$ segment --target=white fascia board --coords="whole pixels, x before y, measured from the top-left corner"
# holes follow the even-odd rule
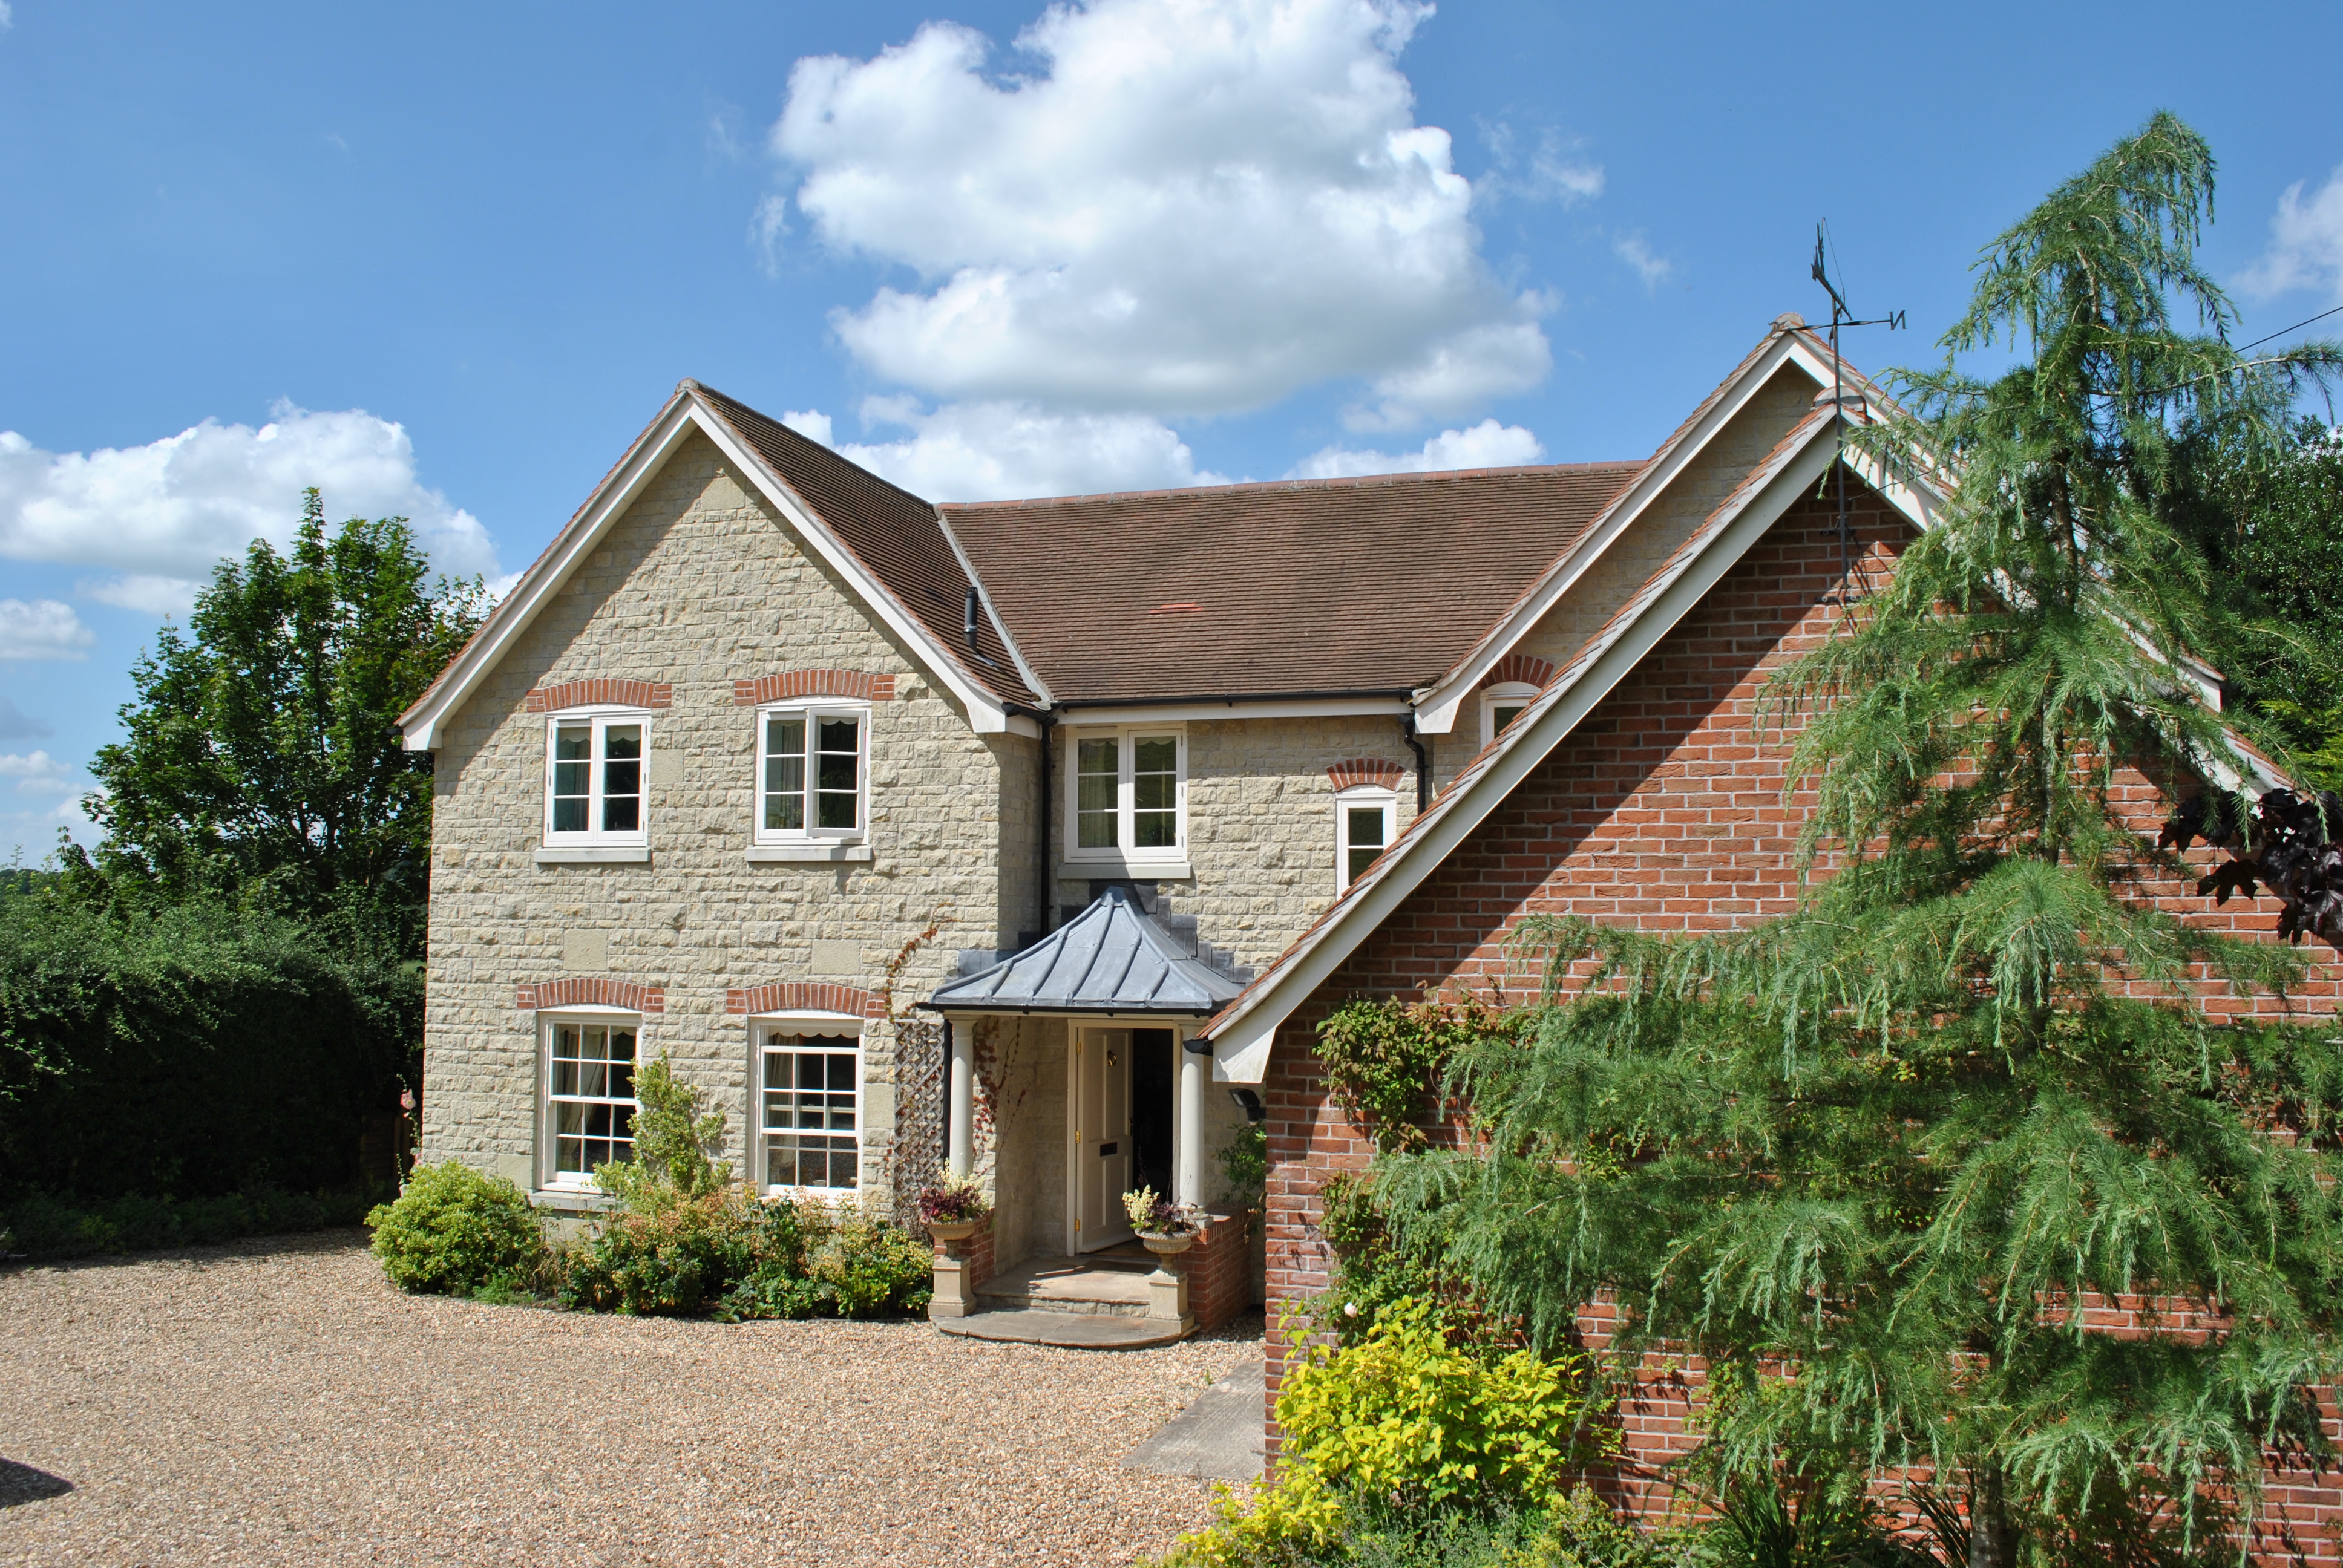
[[[403,748],[410,752],[436,750],[437,724],[459,708],[571,574],[664,465],[669,455],[693,427],[688,395],[679,394],[605,483],[563,537],[524,574],[478,638],[462,650],[436,689],[401,719]]]
[[[703,409],[694,397],[689,405],[689,417],[743,473],[752,476],[760,492],[900,639],[921,650],[930,668],[961,702],[977,733],[1017,732],[1037,737],[1040,729],[1028,719],[1020,729],[999,699],[970,677],[950,649],[940,645],[830,531],[805,502],[735,437],[724,421]]]
[[[1524,714],[1479,773],[1453,788],[1412,827],[1403,849],[1362,879],[1369,884],[1279,967],[1284,971],[1212,1033],[1216,1080],[1257,1085],[1264,1077],[1277,1029],[1520,784],[1740,559],[1792,503],[1817,482],[1835,456],[1834,445],[1815,438],[1830,427],[1824,422],[1759,487],[1740,491],[1738,514],[1724,521],[1708,541],[1677,566],[1674,575],[1634,616],[1614,623]]]
[[[1183,704],[1102,706],[1063,705],[1059,709],[1060,721],[1070,729],[1098,726],[1249,719],[1376,716],[1403,717],[1411,709],[1405,698],[1298,699],[1253,702],[1202,701]]]
[[[1578,583],[1618,538],[1654,503],[1785,363],[1795,362],[1821,386],[1830,381],[1827,360],[1817,366],[1795,329],[1777,329],[1777,340],[1765,347],[1731,384],[1722,388],[1695,424],[1652,462],[1562,558],[1555,570],[1498,623],[1453,671],[1419,694],[1415,706],[1419,730],[1433,734],[1451,734],[1464,703],[1485,674]]]

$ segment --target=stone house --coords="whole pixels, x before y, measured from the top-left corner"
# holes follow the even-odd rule
[[[1145,1341],[1243,1310],[1252,1273],[1274,1314],[1324,1283],[1316,1191],[1369,1148],[1329,1103],[1312,1069],[1311,1024],[1350,995],[1515,988],[1501,942],[1524,914],[1569,911],[1665,928],[1746,922],[1790,908],[1796,803],[1781,799],[1782,757],[1748,723],[1755,688],[1930,518],[1936,497],[1850,464],[1848,525],[1815,496],[1869,390],[1796,317],[1783,317],[1648,459],[972,505],[930,505],[734,400],[687,380],[403,722],[408,748],[436,754],[424,1153],[508,1174],[554,1215],[594,1209],[591,1167],[626,1151],[630,1065],[663,1051],[727,1113],[735,1164],[762,1189],[899,1205],[940,1162],[978,1174],[996,1205],[990,1227],[938,1259],[938,1321],[954,1331],[1088,1343]],[[1178,1270],[1151,1276],[1116,1199],[1144,1184],[1222,1215]],[[1217,1155],[1252,1119],[1265,1118],[1272,1171],[1261,1225],[1228,1198]],[[1646,1459],[1682,1441],[1682,1407],[1660,1401],[1630,1421]]]

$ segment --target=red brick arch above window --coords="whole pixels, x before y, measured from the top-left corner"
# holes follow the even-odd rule
[[[1339,762],[1328,768],[1327,774],[1337,791],[1362,786],[1374,786],[1396,790],[1405,776],[1405,769],[1399,764],[1386,760],[1359,758]]]
[[[869,1019],[883,1017],[882,999],[878,993],[848,986],[820,982],[782,982],[752,987],[729,989],[726,994],[726,1013],[736,1016],[781,1012],[827,1012]]]
[[[664,1012],[664,989],[607,977],[571,977],[522,983],[518,988],[518,1007],[525,1011],[588,1005],[615,1007],[647,1014]]]
[[[897,678],[893,674],[874,674],[840,669],[819,668],[782,672],[751,679],[736,679],[733,684],[735,705],[756,706],[805,697],[844,698],[872,701],[892,700]]]
[[[629,678],[593,678],[541,686],[528,693],[526,709],[530,714],[550,713],[589,705],[612,705],[650,709],[663,709],[671,707],[672,685]]]
[[[1554,679],[1557,668],[1549,661],[1533,655],[1512,653],[1499,659],[1479,683],[1479,688],[1514,683],[1526,684],[1542,689]]]

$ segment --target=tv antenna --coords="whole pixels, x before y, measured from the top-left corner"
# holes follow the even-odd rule
[[[1825,597],[1825,604],[1850,604],[1853,597],[1850,521],[1845,487],[1845,448],[1846,426],[1840,334],[1843,329],[1884,325],[1893,331],[1906,328],[1906,312],[1899,309],[1879,318],[1858,319],[1828,270],[1832,254],[1825,220],[1818,222],[1811,276],[1824,287],[1833,306],[1828,335],[1832,357],[1835,451],[1832,471],[1835,491],[1837,529],[1841,557],[1841,588],[1838,593]]]

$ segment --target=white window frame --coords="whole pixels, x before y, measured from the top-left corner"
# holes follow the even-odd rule
[[[1381,844],[1375,847],[1378,855],[1388,849],[1397,835],[1397,791],[1380,785],[1355,785],[1338,791],[1335,796],[1336,827],[1336,891],[1347,889],[1354,879],[1350,868],[1351,851],[1351,818],[1353,811],[1373,808],[1382,810],[1383,828]]]
[[[751,782],[752,844],[761,845],[851,844],[865,841],[869,834],[871,707],[868,702],[825,700],[815,702],[793,701],[767,705],[757,709],[751,749]],[[765,826],[767,728],[770,719],[798,718],[806,723],[809,747],[816,740],[820,719],[852,719],[857,722],[856,825],[849,829],[824,829],[816,825],[818,811],[815,753],[809,750],[805,786],[805,825],[798,829],[769,829]]]
[[[635,1038],[634,1068],[638,1074],[648,1059],[644,1015],[629,1010],[587,1005],[541,1010],[537,1015],[539,1039],[537,1091],[539,1131],[538,1169],[538,1191],[596,1194],[601,1192],[589,1170],[568,1173],[559,1170],[558,1105],[571,1097],[557,1101],[554,1091],[557,1031],[562,1025],[630,1029]],[[623,1101],[639,1114],[639,1098],[606,1095],[581,1099],[614,1103]]]
[[[548,716],[545,743],[543,841],[547,847],[573,846],[642,847],[649,845],[649,772],[652,739],[652,716],[649,710],[613,706],[571,709]],[[637,760],[638,826],[632,829],[606,829],[599,827],[608,779],[605,736],[611,726],[637,725],[640,729],[640,754]],[[556,831],[557,740],[561,728],[590,727],[588,808],[588,829],[581,831]]]
[[[755,1015],[749,1020],[749,1126],[750,1137],[751,1178],[758,1191],[766,1196],[814,1197],[833,1201],[859,1201],[867,1190],[870,1177],[869,1109],[865,1020],[850,1015],[805,1011]],[[821,1187],[770,1183],[768,1152],[772,1131],[767,1125],[765,1066],[769,1052],[787,1049],[782,1040],[840,1036],[853,1041],[854,1139],[857,1157],[857,1179],[855,1187]],[[837,1136],[836,1130],[823,1129],[824,1136]]]
[[[1481,694],[1480,705],[1482,745],[1484,749],[1493,741],[1499,732],[1496,718],[1496,709],[1505,707],[1525,708],[1534,701],[1542,689],[1525,682],[1503,682],[1485,688]]]
[[[1184,725],[1158,723],[1071,729],[1066,732],[1062,823],[1063,859],[1066,862],[1137,867],[1185,865],[1188,854],[1189,749]],[[1176,744],[1174,844],[1133,848],[1135,797],[1134,769],[1137,739],[1172,739]],[[1111,738],[1118,744],[1115,845],[1082,847],[1080,843],[1080,762],[1081,743]]]

